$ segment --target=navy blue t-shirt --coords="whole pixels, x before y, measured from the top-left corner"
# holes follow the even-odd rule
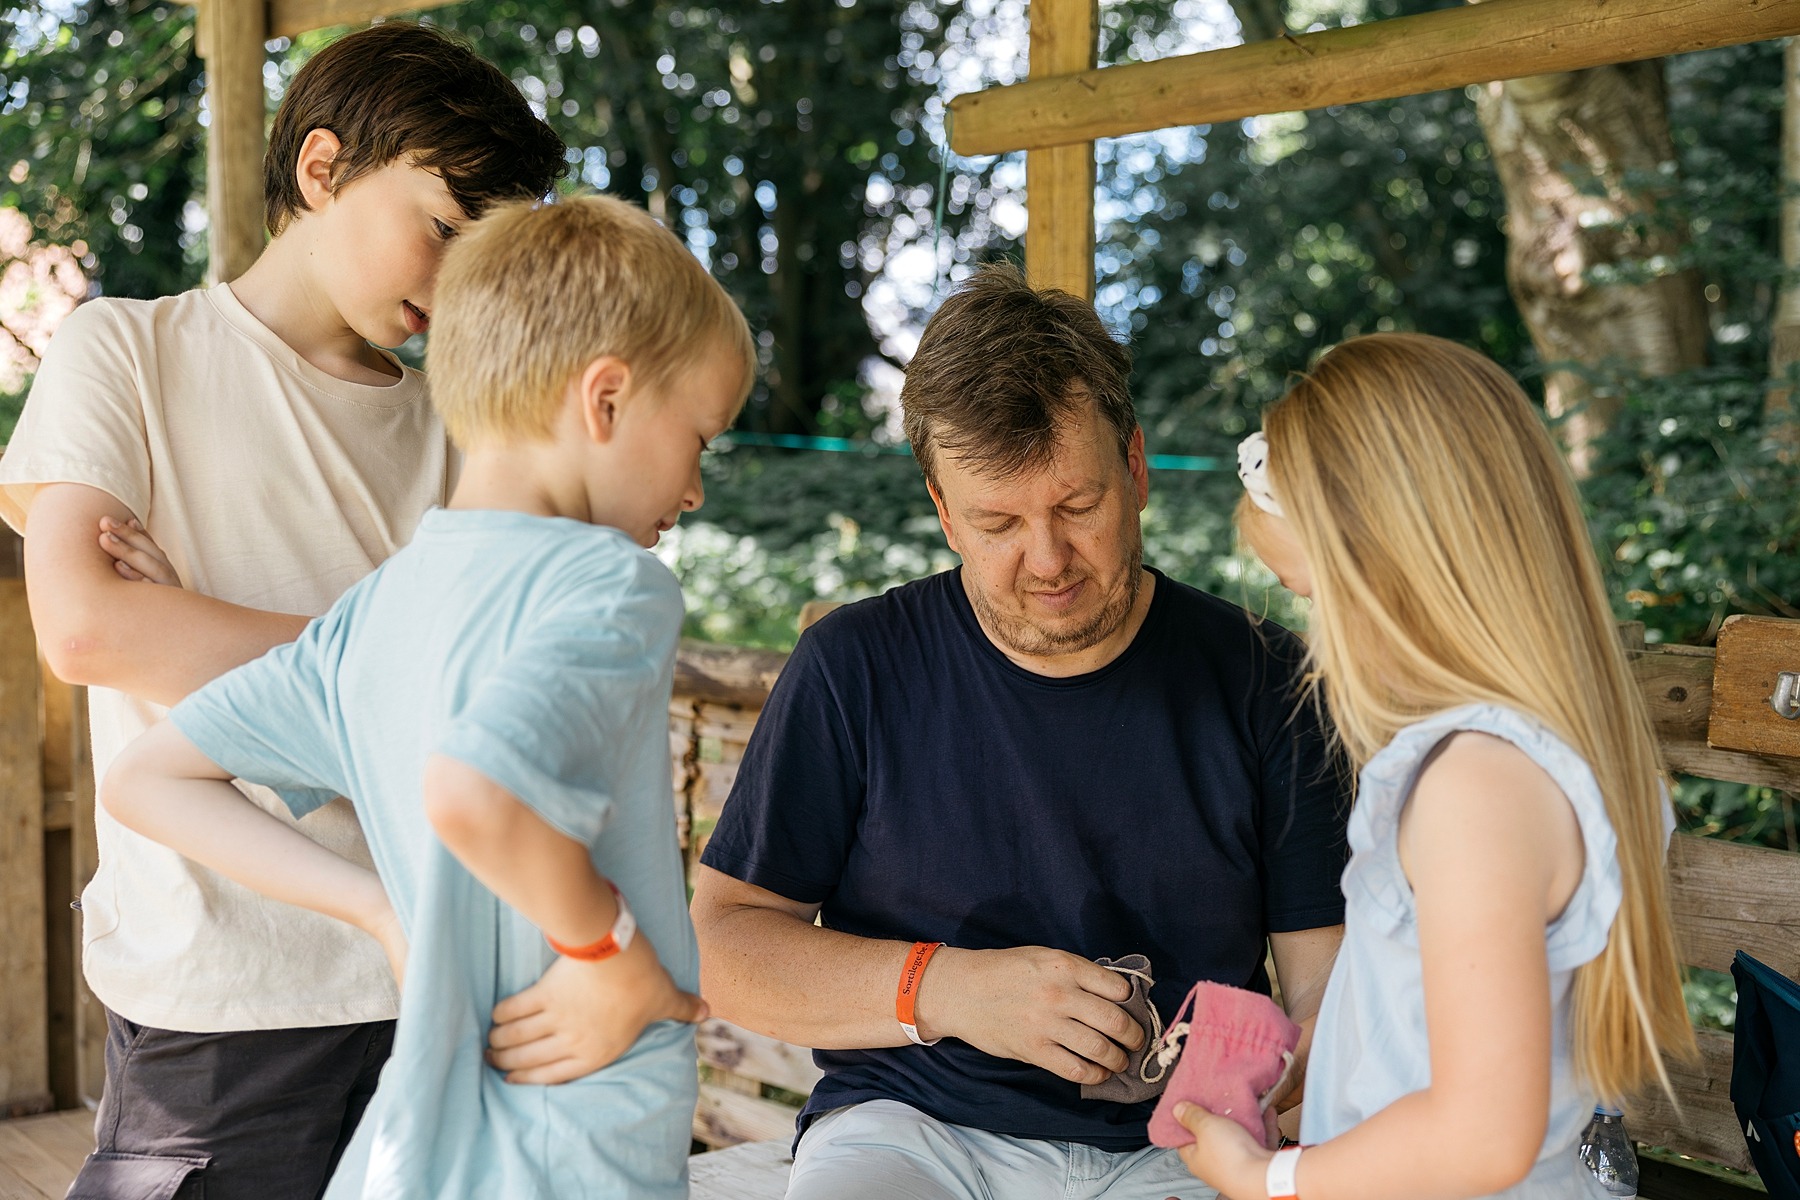
[[[803,635],[759,719],[702,863],[800,903],[819,903],[825,926],[857,936],[985,949],[1041,944],[1089,958],[1147,954],[1158,982],[1152,996],[1166,1023],[1200,978],[1267,992],[1265,935],[1340,924],[1348,793],[1308,705],[1297,702],[1298,639],[1232,605],[1158,574],[1142,629],[1119,658],[1089,675],[1049,679],[1016,666],[983,634],[955,569],[835,611]],[[933,1046],[814,1052],[825,1077],[814,1089],[800,1123],[840,1106],[888,1097],[945,1121],[1008,1135],[1079,1142],[1114,1151],[1142,1148],[1152,1107],[1080,1099],[1078,1086],[1032,1064],[991,1056],[953,1038]]]

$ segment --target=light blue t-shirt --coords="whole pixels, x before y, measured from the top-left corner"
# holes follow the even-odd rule
[[[620,887],[677,985],[697,991],[698,964],[675,825],[666,720],[683,606],[678,584],[661,562],[616,530],[506,511],[429,511],[412,543],[344,595],[295,641],[221,678],[177,706],[171,718],[202,752],[241,778],[274,787],[298,818],[338,794],[352,798],[377,868],[409,939],[410,953],[392,1059],[327,1192],[328,1198],[603,1197],[613,1200],[676,1200],[687,1195],[686,1159],[697,1090],[693,1029],[669,1021],[652,1026],[615,1064],[575,1082],[556,1086],[513,1085],[481,1060],[495,1003],[535,982],[555,958],[540,932],[478,882],[439,842],[422,812],[421,775],[427,756],[439,752],[468,764],[510,791],[558,830],[591,846],[596,869]]]
[[[1584,841],[1584,873],[1564,911],[1544,929],[1552,1019],[1550,1112],[1537,1166],[1525,1181],[1501,1194],[1509,1200],[1556,1200],[1596,1194],[1596,1186],[1575,1157],[1576,1142],[1597,1101],[1592,1089],[1581,1079],[1574,1064],[1572,984],[1576,970],[1604,950],[1623,894],[1614,833],[1598,783],[1588,763],[1577,751],[1532,718],[1495,704],[1474,704],[1439,713],[1404,728],[1364,766],[1348,830],[1352,858],[1341,879],[1346,902],[1345,935],[1320,1008],[1306,1078],[1300,1140],[1311,1145],[1339,1136],[1399,1099],[1430,1086],[1430,1065],[1416,904],[1398,854],[1399,822],[1421,772],[1440,743],[1459,731],[1477,731],[1506,740],[1524,752],[1556,782],[1571,805]],[[1672,813],[1665,813],[1665,833],[1672,824]]]

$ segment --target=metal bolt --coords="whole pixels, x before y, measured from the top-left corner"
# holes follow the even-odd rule
[[[1777,678],[1774,694],[1769,700],[1777,715],[1790,720],[1800,719],[1800,672],[1780,672]]]

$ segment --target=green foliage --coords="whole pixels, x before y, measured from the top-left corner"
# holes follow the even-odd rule
[[[1772,384],[1757,367],[1713,367],[1661,379],[1646,379],[1626,373],[1594,373],[1624,406],[1599,446],[1593,476],[1583,486],[1595,538],[1621,616],[1646,622],[1646,638],[1658,641],[1709,642],[1726,615],[1735,612],[1800,617],[1800,512],[1793,500],[1800,492],[1800,468],[1766,437],[1766,404]]]
[[[149,297],[181,290],[198,282],[203,270],[203,213],[192,203],[204,174],[200,62],[194,51],[194,9],[158,0],[85,0],[63,5],[36,0],[0,11],[0,202],[31,215],[36,242],[76,246],[85,270],[111,295]]]

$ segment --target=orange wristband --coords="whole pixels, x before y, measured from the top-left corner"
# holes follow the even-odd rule
[[[598,941],[584,946],[572,946],[564,944],[545,934],[545,940],[557,954],[582,961],[593,962],[604,961],[628,949],[637,931],[636,919],[618,888],[610,882],[606,881],[617,902],[617,914],[614,924],[605,936]]]
[[[920,1045],[931,1045],[942,1039],[924,1040],[919,1034],[915,1019],[915,1006],[917,994],[924,970],[933,955],[944,943],[917,942],[912,947],[900,977],[896,997],[896,1016],[903,1031],[911,1042]]]

